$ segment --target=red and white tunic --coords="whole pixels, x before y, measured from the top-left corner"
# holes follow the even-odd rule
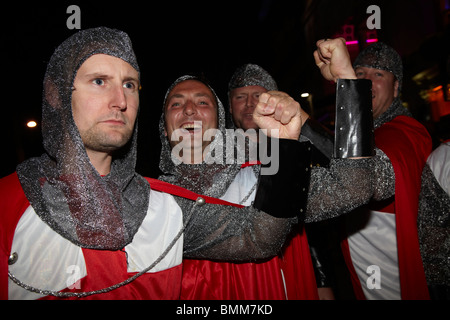
[[[84,249],[75,245],[55,232],[44,222],[37,215],[26,199],[15,173],[1,182],[0,189],[14,188],[7,193],[14,195],[6,205],[2,204],[2,219],[1,236],[0,299],[55,299],[51,296],[43,296],[24,289],[8,279],[8,271],[23,283],[39,289],[57,291],[85,292],[103,289],[124,281],[153,264],[173,240],[182,227],[182,211],[171,195],[152,190],[147,214],[132,242],[121,251],[113,251]],[[152,269],[131,283],[109,292],[88,296],[87,299],[178,299],[180,294],[182,265],[183,237],[181,237],[164,259]],[[7,265],[8,258],[12,253],[17,253],[17,261],[13,264]],[[5,210],[4,206],[10,206],[9,210]]]

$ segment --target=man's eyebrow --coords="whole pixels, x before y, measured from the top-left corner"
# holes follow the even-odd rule
[[[98,72],[94,72],[92,73],[86,74],[82,77],[89,78],[93,78],[110,79],[114,77],[105,73]],[[139,79],[135,77],[131,76],[128,76],[124,78],[123,81],[134,81],[139,82]]]
[[[185,95],[178,93],[177,93],[170,95],[169,97],[168,95],[167,101],[168,101],[174,98],[183,98],[184,96]]]
[[[110,76],[104,73],[95,72],[93,73],[86,74],[82,77],[89,78],[98,78],[105,79],[112,78],[112,76]]]
[[[127,76],[129,77],[125,77],[124,80],[125,81],[139,81],[138,78],[131,76]]]
[[[123,81],[126,82],[132,81],[138,83],[136,84],[140,84],[140,80],[138,78],[131,76],[124,78]]]
[[[185,97],[185,95],[181,93],[175,93],[171,95],[167,98],[167,102],[168,101],[174,98],[181,98]],[[212,99],[212,98],[209,94],[200,92],[194,94],[195,97],[206,97]]]
[[[207,93],[206,93],[201,92],[197,93],[193,96],[198,97],[206,97],[212,99],[211,95]]]

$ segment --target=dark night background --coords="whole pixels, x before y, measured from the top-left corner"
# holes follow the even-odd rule
[[[381,29],[376,30],[376,38],[394,47],[403,57],[405,78],[403,92],[403,99],[416,118],[426,125],[436,145],[439,141],[438,121],[440,116],[450,112],[449,102],[431,95],[444,90],[449,81],[448,71],[449,35],[448,26],[449,0],[401,0],[379,1],[349,0],[343,1],[319,0],[287,1],[261,0],[257,1],[235,1],[131,2],[72,2],[60,1],[55,4],[20,2],[2,5],[2,91],[3,95],[2,156],[1,177],[14,172],[16,165],[26,159],[43,153],[40,129],[42,82],[48,60],[56,47],[74,32],[65,26],[70,14],[65,13],[69,5],[76,4],[81,8],[81,29],[106,26],[123,30],[131,36],[141,69],[142,80],[139,146],[138,173],[157,178],[160,146],[157,126],[166,89],[178,77],[187,73],[202,73],[208,78],[223,102],[227,104],[227,83],[236,68],[245,63],[258,63],[271,73],[278,83],[280,90],[287,92],[301,103],[303,107],[328,128],[333,129],[334,87],[323,80],[314,63],[312,54],[317,40],[345,33],[342,26],[354,26],[354,39],[362,44],[370,32],[366,28],[367,7],[373,3],[381,8]],[[25,123],[33,118],[39,123],[36,129],[28,129]],[[357,44],[350,49],[353,58],[362,47]],[[309,101],[299,96],[304,92],[310,92],[313,98]]]

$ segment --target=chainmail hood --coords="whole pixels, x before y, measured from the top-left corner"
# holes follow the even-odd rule
[[[356,70],[357,67],[366,67],[378,69],[390,72],[395,76],[399,83],[399,87],[398,92],[401,92],[403,77],[403,67],[402,60],[399,54],[391,47],[382,42],[378,42],[371,45],[366,48],[359,54],[354,63],[353,66]]]
[[[270,74],[264,69],[258,65],[254,64],[246,64],[237,68],[230,80],[228,86],[228,94],[229,104],[231,104],[230,97],[231,91],[238,88],[249,86],[259,86],[264,88],[269,91],[277,91],[278,87],[276,82]],[[226,124],[228,128],[235,128],[231,113],[227,112]]]
[[[139,72],[137,61],[128,35],[121,31],[101,27],[81,31],[75,34],[62,43],[55,51],[49,62],[45,76],[42,109],[42,130],[45,152],[41,157],[29,159],[17,167],[17,173],[24,191],[31,205],[41,219],[59,234],[73,243],[84,248],[97,249],[118,250],[130,243],[146,214],[149,200],[150,188],[145,179],[135,173],[137,142],[137,122],[130,142],[113,156],[111,173],[102,178],[91,163],[72,115],[72,87],[78,70],[87,59],[96,54],[105,54],[122,59]]]
[[[177,79],[169,88],[164,99],[163,109],[159,125],[160,136],[162,147],[160,161],[160,168],[164,175],[160,179],[186,188],[197,193],[213,197],[220,197],[226,190],[240,169],[240,164],[236,163],[230,164],[226,164],[226,155],[227,149],[223,151],[223,158],[222,163],[217,163],[207,164],[206,161],[215,148],[224,147],[226,139],[225,118],[225,111],[222,103],[213,89],[203,80],[195,76],[186,75]],[[165,135],[165,105],[169,94],[175,86],[182,82],[189,80],[195,80],[203,83],[210,89],[216,99],[218,119],[218,131],[210,145],[210,152],[201,164],[185,164],[183,163],[175,165],[171,156],[171,147],[168,139]]]
[[[378,42],[369,46],[361,52],[355,60],[353,66],[356,70],[357,67],[367,67],[391,72],[395,76],[399,83],[398,91],[399,95],[394,99],[390,107],[381,115],[376,119],[374,119],[374,125],[375,129],[379,127],[383,124],[390,121],[399,115],[413,116],[403,105],[400,98],[400,94],[402,86],[403,76],[403,67],[402,60],[399,54],[391,47],[382,42]]]
[[[229,92],[234,89],[247,86],[260,86],[270,91],[274,91],[278,90],[277,84],[270,74],[265,70],[261,67],[255,64],[247,64],[238,68],[233,75],[230,80],[228,87]]]

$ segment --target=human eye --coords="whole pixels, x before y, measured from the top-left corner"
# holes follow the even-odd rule
[[[169,108],[176,108],[181,106],[181,103],[178,101],[174,101],[169,103]]]
[[[123,85],[123,86],[125,89],[134,90],[132,91],[136,90],[137,86],[137,84],[133,82],[125,82]]]
[[[92,82],[94,85],[101,86],[105,85],[105,81],[104,80],[100,78],[95,78],[97,79],[92,80]]]

